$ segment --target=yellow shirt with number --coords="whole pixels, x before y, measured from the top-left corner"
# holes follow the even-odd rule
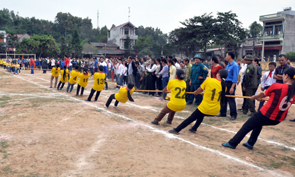
[[[79,73],[79,77],[78,75],[79,79],[78,84],[82,87],[86,87],[88,83],[88,78],[90,77],[90,73],[86,74],[81,73],[80,75]]]
[[[69,72],[69,71],[70,70],[66,69],[65,79],[63,76],[64,72],[64,70],[61,70],[60,73],[61,74],[60,81],[63,83],[69,82],[68,81],[69,74],[68,76]]]
[[[57,68],[57,70],[54,66],[52,69],[52,76],[55,77],[59,77],[59,74],[60,68]]]
[[[169,80],[167,87],[167,91],[171,91],[171,95],[170,100],[167,104],[167,106],[170,110],[175,111],[182,111],[186,106],[185,94],[186,88],[186,82],[183,80],[175,79],[170,81]]]
[[[129,100],[127,91],[127,87],[123,87],[121,88],[120,88],[119,92],[115,94],[115,99],[120,102],[123,103],[125,103]],[[135,89],[134,87],[130,90],[130,94],[132,95]]]
[[[221,94],[222,90],[221,81],[216,79],[217,78],[207,78],[200,86],[204,91],[203,99],[201,103],[198,107],[199,111],[207,115],[213,115],[213,116],[217,115],[220,111],[221,107],[220,102],[221,98]]]
[[[0,64],[3,64],[3,60],[0,60]]]
[[[17,64],[16,63],[15,68],[20,68],[20,66],[21,65]]]
[[[77,83],[78,79],[78,77],[80,73],[79,71],[73,70],[72,72],[71,70],[69,82],[70,84],[74,84]]]
[[[96,72],[93,77],[94,79],[94,83],[92,88],[96,91],[102,91],[105,85],[105,73],[99,72],[98,73]]]

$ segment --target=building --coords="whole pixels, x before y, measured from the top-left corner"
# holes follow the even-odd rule
[[[0,42],[5,43],[6,43],[6,31],[0,30],[0,34],[2,35],[0,38]]]
[[[262,34],[264,34],[258,39],[263,42],[264,40],[264,47],[263,45],[255,47],[255,50],[262,53],[263,47],[264,49],[264,57],[272,59],[276,59],[279,54],[284,54],[290,52],[294,52],[295,50],[295,12],[294,10],[293,12],[291,8],[287,8],[283,10],[285,11],[281,11],[274,14],[264,15],[260,16],[259,19],[263,24],[263,30]]]
[[[260,57],[261,55],[261,50],[259,51],[260,50],[255,50],[255,48],[258,48],[262,46],[262,41],[261,41],[257,38],[246,38],[244,42],[240,45],[239,55],[239,59],[240,58],[245,55],[251,55]],[[254,43],[254,48],[253,45],[253,41]]]
[[[101,57],[101,56],[109,58],[122,57],[123,57],[124,53],[119,47],[118,45],[111,43],[105,43],[93,42],[88,43],[99,50],[97,50],[87,49],[84,44],[82,53],[84,57],[89,57],[87,58],[94,57]]]
[[[130,22],[128,22],[123,24],[122,24],[111,29],[110,32],[110,36],[108,39],[107,43],[117,44],[116,45],[122,50],[126,49],[125,48],[124,45],[127,38],[129,36],[131,42],[131,46],[135,45],[135,41],[139,38],[138,37],[135,33],[135,31],[136,27]]]

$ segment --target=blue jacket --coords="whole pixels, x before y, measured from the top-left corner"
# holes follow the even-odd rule
[[[208,70],[203,64],[199,62],[196,66],[196,64],[193,64],[191,71],[191,75],[190,78],[192,83],[195,84],[201,84],[206,78],[208,74]],[[205,79],[198,79],[199,76],[201,76]]]

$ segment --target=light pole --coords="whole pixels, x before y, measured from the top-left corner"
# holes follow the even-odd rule
[[[14,60],[15,58],[15,48],[13,49],[14,53]]]

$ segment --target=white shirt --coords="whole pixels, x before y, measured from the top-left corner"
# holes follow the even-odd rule
[[[124,67],[121,63],[117,68],[118,68],[116,72],[118,76],[119,74],[120,76],[124,74]]]
[[[51,66],[55,66],[55,60],[53,58],[51,61]]]
[[[242,84],[244,76],[247,68],[247,64],[243,63],[241,63],[241,68],[240,72],[241,76],[240,81]]]
[[[156,69],[155,74],[158,75],[160,71],[161,67],[160,63],[159,65],[156,66]]]
[[[147,68],[148,72],[152,72],[156,71],[157,67],[157,65],[155,63],[152,67],[151,69],[151,65]]]
[[[124,76],[127,76],[127,68],[128,67],[124,66]]]
[[[181,69],[180,64],[176,62],[175,65],[176,69]]]
[[[272,73],[272,77],[268,77],[270,71],[264,73],[262,78],[261,87],[262,88],[266,88],[264,87],[270,86],[274,83],[276,83],[276,79],[273,78],[275,71],[275,69]]]
[[[72,66],[72,59],[70,59],[69,67],[70,66]]]

